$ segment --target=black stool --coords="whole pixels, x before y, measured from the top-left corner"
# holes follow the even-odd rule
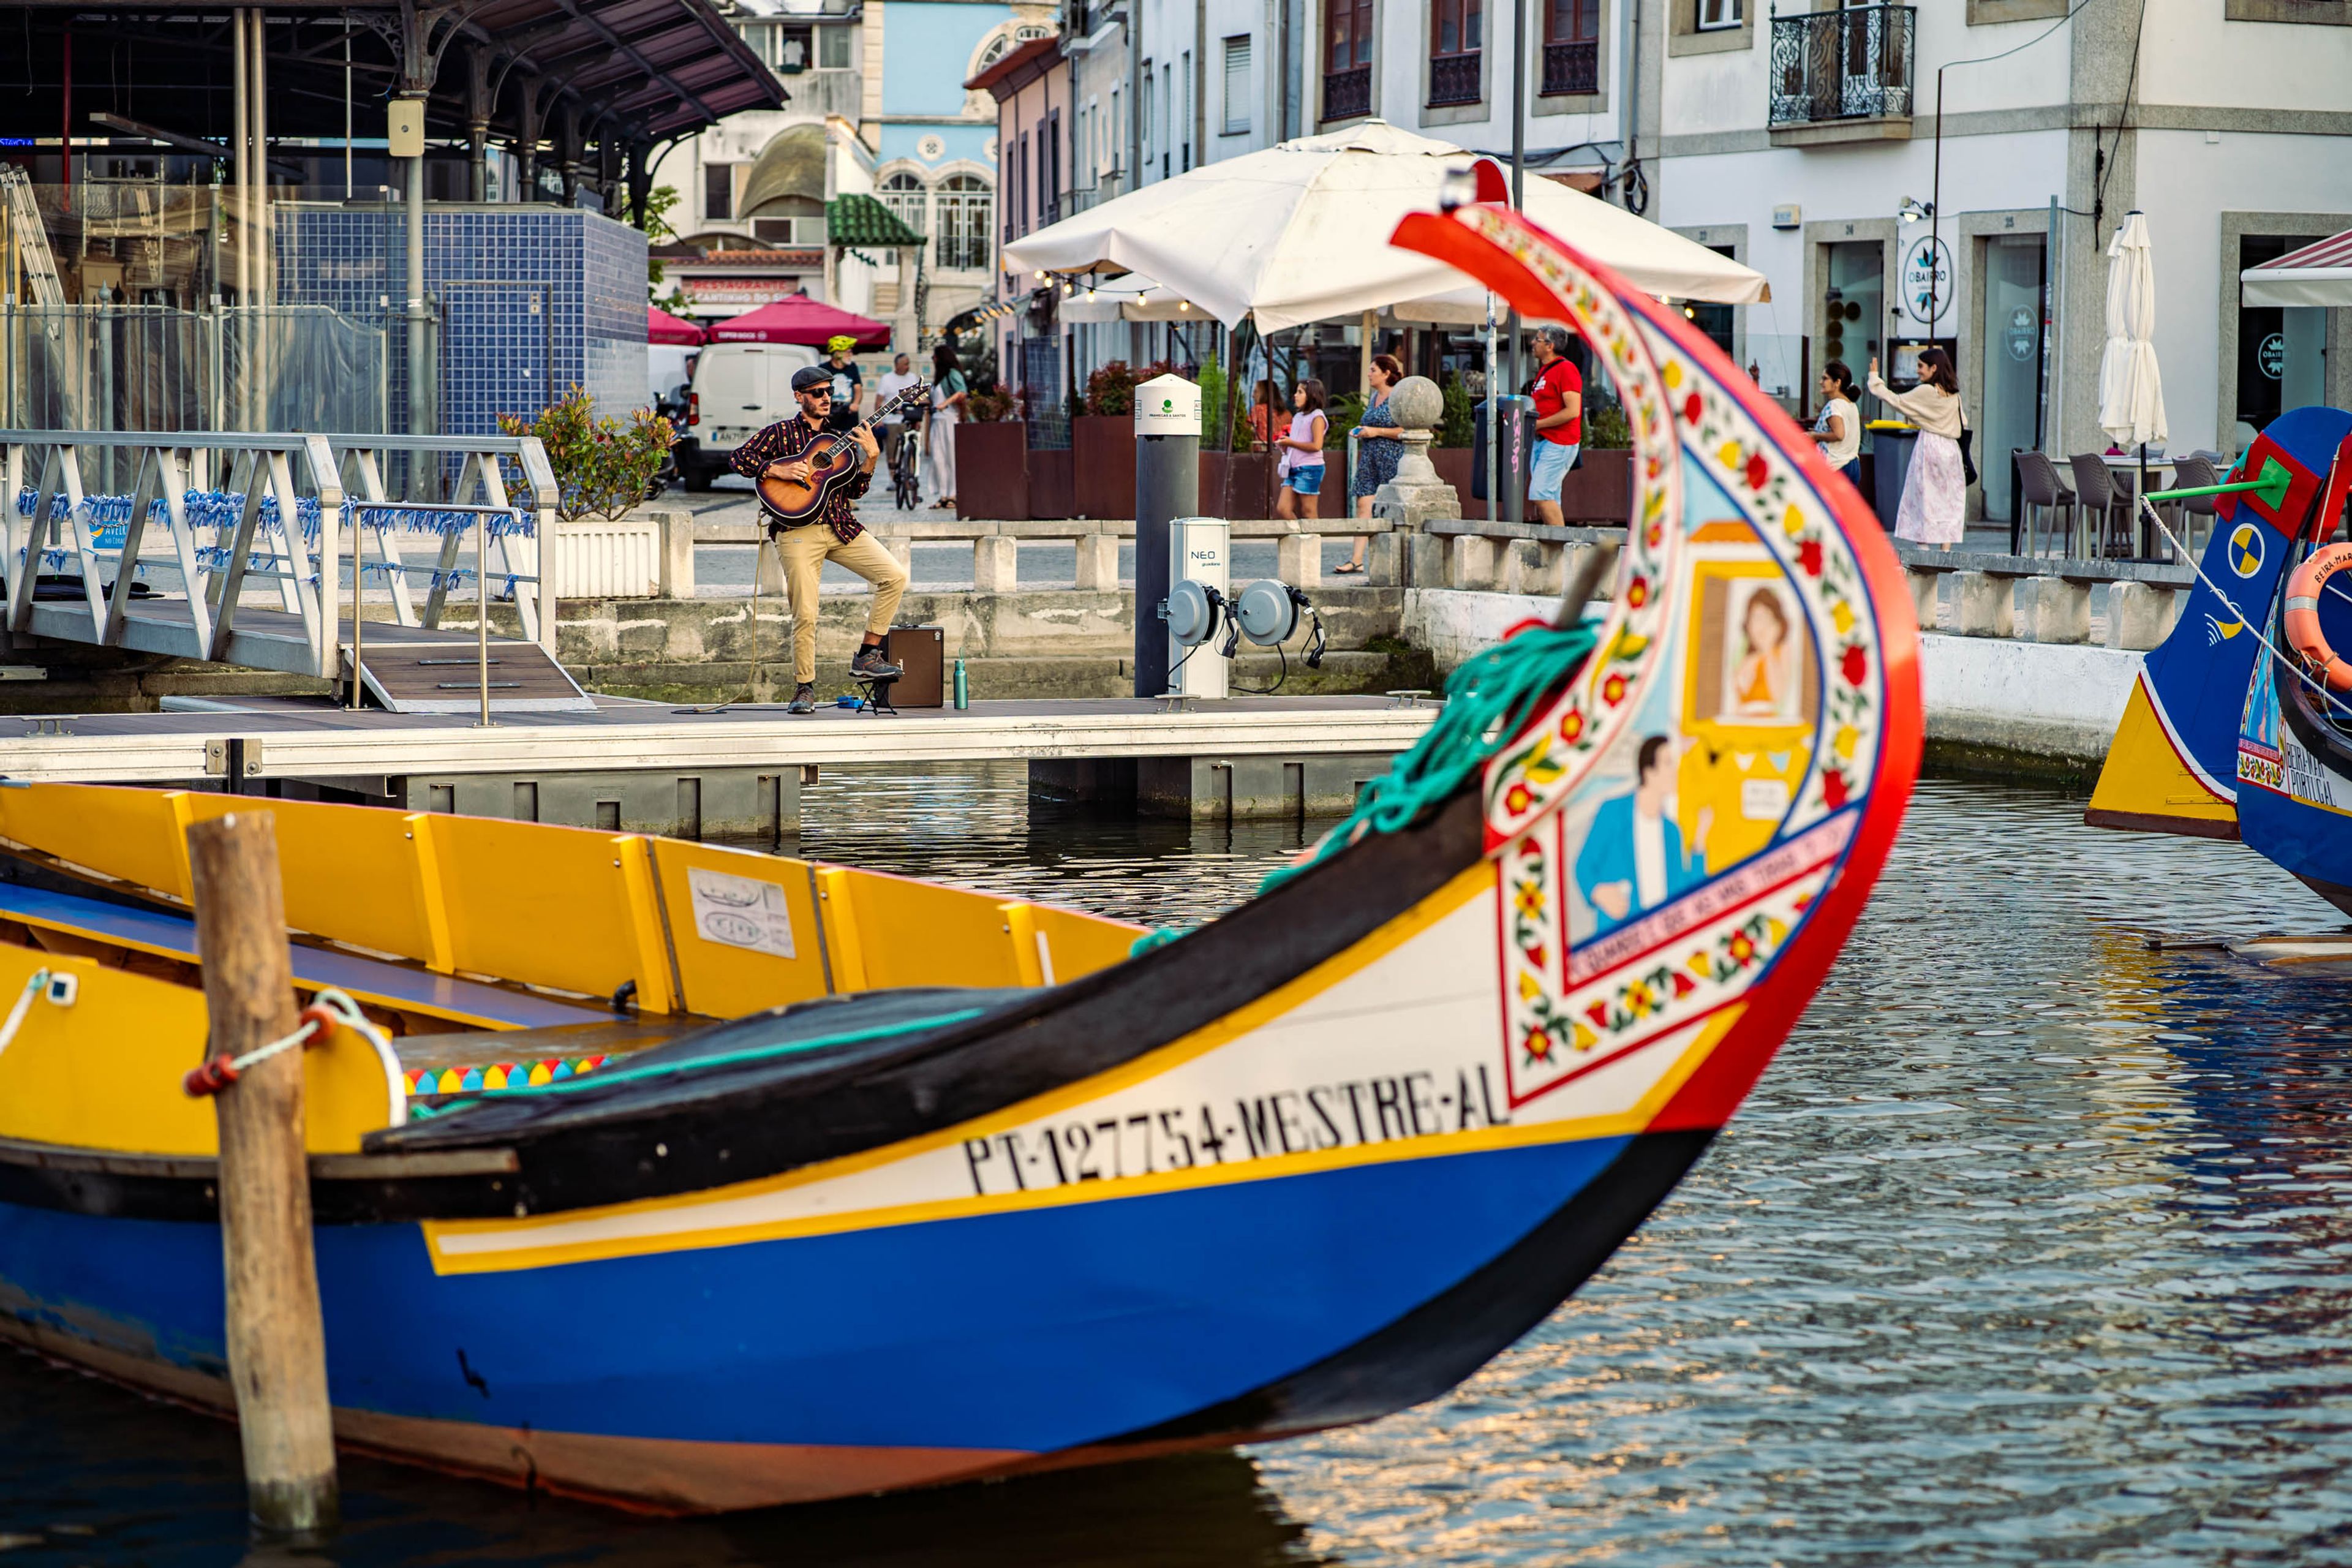
[[[854,677],[853,683],[862,694],[862,710],[877,717],[886,713],[894,717],[900,715],[891,700],[891,689],[901,677],[894,675],[884,677]]]

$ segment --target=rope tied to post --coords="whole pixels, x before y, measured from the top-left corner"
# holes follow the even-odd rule
[[[385,1068],[391,1084],[390,1126],[402,1126],[405,1119],[404,1080],[388,1038],[348,994],[332,987],[317,992],[310,1004],[300,1010],[297,1027],[290,1033],[236,1057],[217,1054],[184,1076],[183,1090],[190,1099],[218,1095],[236,1082],[242,1075],[270,1058],[298,1047],[307,1049],[324,1042],[338,1026],[348,1028],[370,1042]]]

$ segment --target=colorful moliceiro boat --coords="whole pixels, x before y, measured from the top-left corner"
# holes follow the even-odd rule
[[[2352,488],[2352,413],[2313,405],[2284,414],[2257,437],[2232,471],[2232,481],[2263,487],[2216,497],[2218,519],[2186,607],[2167,640],[2147,657],[2084,817],[2093,826],[2241,839],[2349,913],[2352,909],[2352,664],[2329,669],[2330,650],[2352,651],[2352,594],[2319,554],[2337,533]]]
[[[651,1510],[735,1509],[1276,1436],[1375,1417],[1443,1393],[1541,1321],[1645,1218],[1731,1116],[1822,981],[1883,866],[1916,773],[1921,725],[1909,598],[1876,524],[1785,416],[1682,320],[1500,207],[1473,206],[1408,222],[1399,237],[1486,280],[1528,317],[1572,321],[1604,358],[1630,408],[1641,497],[1603,622],[1525,630],[1470,667],[1429,739],[1315,859],[1220,921],[1129,956],[1135,928],[903,879],[667,840],[473,819],[80,786],[0,790],[2,997],[44,968],[79,986],[34,985],[0,1064],[0,1333],[128,1384],[216,1408],[227,1401],[209,1109],[179,1094],[205,1027],[186,935],[184,823],[219,809],[277,811],[299,986],[343,989],[394,1036],[396,1074],[346,1030],[305,1057],[330,1379],[341,1440],[391,1457]]]

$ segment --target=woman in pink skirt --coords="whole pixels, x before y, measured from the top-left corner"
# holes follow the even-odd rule
[[[1866,384],[1875,396],[1900,413],[1919,430],[1906,477],[1894,532],[1898,539],[1949,549],[1964,538],[1966,479],[1958,441],[1966,424],[1952,363],[1945,351],[1930,348],[1920,354],[1921,382],[1910,391],[1896,394],[1880,377],[1877,358],[1870,360]]]

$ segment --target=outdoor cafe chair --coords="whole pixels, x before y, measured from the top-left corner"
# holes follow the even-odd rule
[[[2074,453],[2069,459],[2082,518],[2087,524],[2095,514],[2100,520],[2089,535],[2084,553],[2093,559],[2132,554],[2132,519],[2135,494],[2131,475],[2112,469],[2100,455]]]
[[[2195,520],[2200,516],[2209,520],[2217,516],[2216,497],[2203,496],[2164,504],[2173,513],[2171,520],[2180,533],[2182,547],[2194,554],[2198,548],[2198,525]],[[2170,488],[2183,489],[2210,486],[2221,482],[2213,461],[2200,454],[2192,454],[2175,458]],[[2212,525],[2210,521],[2203,525],[2208,538]]]
[[[2064,517],[2064,526],[2071,530],[2077,496],[2063,482],[2049,458],[2037,449],[2012,449],[2020,483],[2020,499],[2027,512],[2027,555],[2039,555],[2044,535],[2062,552],[2066,535],[2060,531],[2060,517]]]

